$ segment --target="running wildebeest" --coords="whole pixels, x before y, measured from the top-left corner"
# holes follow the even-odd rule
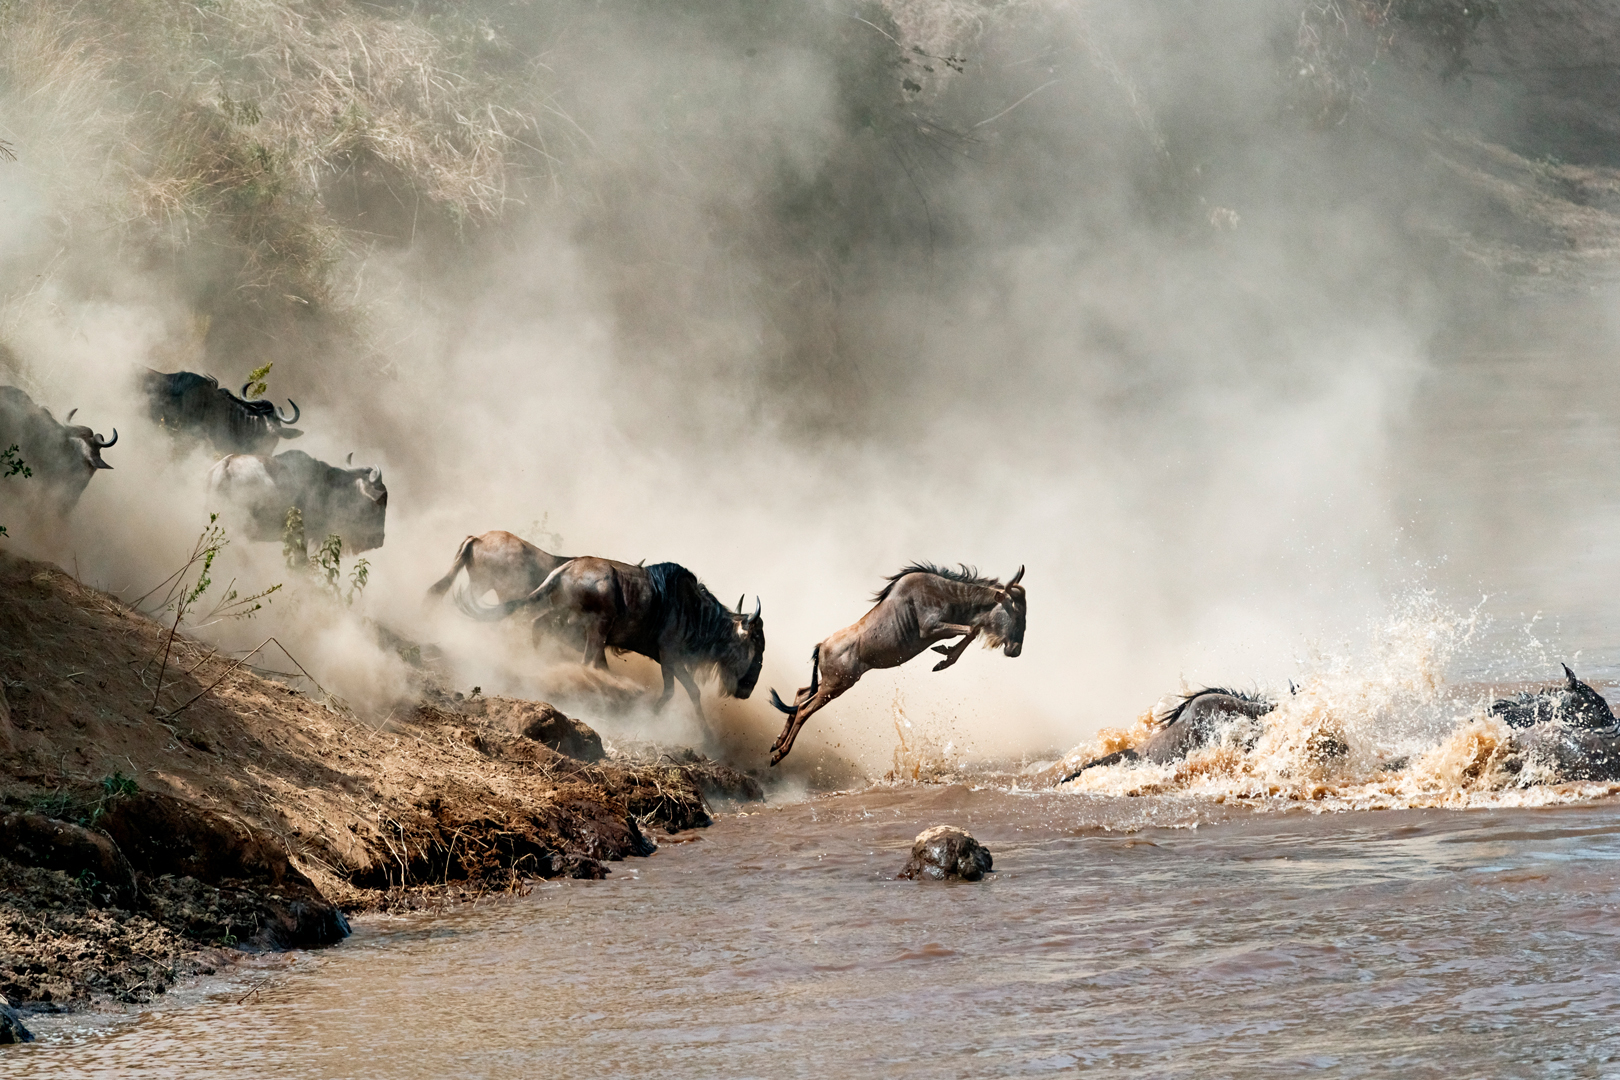
[[[302,411],[289,399],[294,414],[286,416],[267,400],[248,400],[220,387],[215,378],[190,372],[163,373],[149,369],[141,377],[151,418],[167,430],[208,441],[220,454],[269,454],[278,447],[280,440],[299,437],[302,432],[290,426],[298,421]],[[244,386],[242,392],[245,396],[250,384]]]
[[[318,542],[332,533],[341,536],[345,550],[357,553],[383,546],[388,493],[378,468],[337,468],[294,449],[275,456],[238,454],[225,456],[208,471],[209,505],[223,507],[228,505],[245,512],[248,535],[257,541],[283,541],[289,509],[296,507],[301,514],[305,536]]]
[[[1063,783],[1074,779],[1090,768],[1144,760],[1158,764],[1179,760],[1214,740],[1220,727],[1236,718],[1258,719],[1276,709],[1275,703],[1259,695],[1213,686],[1189,694],[1167,712],[1154,718],[1159,727],[1140,748],[1120,750],[1084,764],[1058,782]],[[1256,729],[1246,741],[1246,749],[1251,748],[1259,733]]]
[[[458,603],[466,613],[485,622],[506,617],[521,609],[537,612],[533,625],[536,639],[551,633],[581,646],[584,664],[606,670],[606,649],[642,655],[662,665],[663,690],[654,707],[660,710],[670,698],[677,680],[688,693],[700,721],[706,725],[696,678],[712,669],[719,677],[721,694],[745,700],[751,695],[760,674],[765,644],[760,603],[752,614],[744,614],[741,598],[736,612],[728,611],[689,570],[673,562],[641,567],[594,557],[578,557],[561,564],[527,595],[494,606],[482,607],[466,592],[457,593]]]
[[[57,422],[48,410],[36,404],[26,392],[14,386],[0,386],[0,452],[16,444],[19,457],[33,473],[28,483],[44,502],[44,510],[58,517],[64,516],[74,508],[96,471],[113,468],[101,458],[101,450],[114,444],[119,436],[115,428],[111,439],[104,439],[88,427],[70,423],[78,409],[69,411],[66,423]]]
[[[466,569],[471,597],[478,598],[493,589],[500,603],[504,603],[527,596],[540,586],[550,573],[570,559],[549,553],[509,532],[494,530],[478,536],[469,536],[461,543],[449,571],[427,591],[427,599],[445,596],[461,570]]]
[[[979,577],[970,567],[952,571],[917,562],[888,578],[885,586],[874,598],[876,605],[856,623],[832,634],[812,649],[812,683],[798,691],[791,707],[772,690],[771,703],[789,718],[771,750],[772,767],[788,755],[798,734],[809,717],[849,689],[870,669],[897,667],[931,647],[946,657],[932,668],[936,672],[954,665],[971,642],[982,636],[986,648],[1000,647],[1009,658],[1021,653],[1026,621],[1026,593],[1020,583],[1024,566],[1004,585],[997,579]],[[955,636],[962,639],[950,646],[935,644]]]

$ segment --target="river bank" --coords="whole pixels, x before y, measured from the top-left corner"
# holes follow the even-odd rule
[[[147,1009],[87,1028],[64,1016],[43,1021],[39,1046],[14,1048],[6,1066],[16,1078],[342,1076],[412,1080],[453,1076],[1030,1076],[1077,1068],[1106,1077],[1598,1076],[1612,1070],[1620,1026],[1609,1004],[1620,990],[1620,966],[1606,947],[1619,894],[1613,869],[1620,847],[1612,800],[1585,806],[1317,814],[1300,807],[1265,813],[1201,800],[889,784],[721,815],[713,827],[600,880],[548,880],[527,895],[458,906],[442,915],[363,916],[346,945],[243,973],[193,1005]],[[976,884],[897,880],[917,830],[940,820],[964,825],[994,852],[996,872]]]
[[[348,914],[434,905],[501,891],[521,892],[536,878],[603,878],[612,864],[656,851],[656,835],[709,825],[711,799],[757,800],[761,789],[751,778],[694,754],[631,757],[604,753],[593,732],[543,703],[447,691],[424,675],[418,701],[369,722],[331,697],[301,693],[199,642],[178,635],[163,666],[168,628],[50,565],[0,554],[0,993],[25,1012],[147,1001],[184,978],[216,971],[246,951],[328,945],[344,938]]]

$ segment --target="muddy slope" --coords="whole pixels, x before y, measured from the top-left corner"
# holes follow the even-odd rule
[[[0,991],[14,1003],[80,1003],[94,995],[140,1001],[189,973],[210,970],[231,947],[274,948],[331,944],[348,932],[343,913],[413,902],[427,889],[471,893],[520,887],[525,878],[603,876],[612,862],[654,852],[653,828],[676,830],[708,824],[710,797],[758,798],[758,785],[728,769],[697,758],[654,764],[568,758],[545,742],[594,758],[591,733],[542,703],[429,693],[420,704],[375,724],[256,674],[203,645],[177,637],[161,691],[156,686],[166,629],[51,566],[0,555]]]

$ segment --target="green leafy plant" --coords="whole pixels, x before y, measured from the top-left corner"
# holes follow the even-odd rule
[[[175,636],[181,621],[194,612],[213,584],[211,573],[214,563],[228,542],[224,528],[218,524],[218,513],[213,513],[198,538],[185,564],[156,588],[168,587],[161,609],[176,613],[166,638],[152,705],[148,711],[156,712]],[[213,606],[196,624],[204,625],[225,619],[252,617],[283,586],[279,583],[246,597],[239,596],[233,579]]]
[[[250,399],[263,395],[268,388],[266,380],[274,362],[268,362],[249,373],[245,396]]]
[[[290,570],[307,572],[313,582],[334,601],[350,606],[362,595],[369,581],[369,561],[361,557],[351,564],[347,590],[343,589],[342,538],[337,534],[328,534],[313,553],[309,555],[301,510],[292,506],[285,515],[283,537],[283,554]]]

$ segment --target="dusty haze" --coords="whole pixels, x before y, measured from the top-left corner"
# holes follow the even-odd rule
[[[246,285],[217,221],[132,200],[124,171],[143,105],[120,67],[84,61],[71,94],[36,95],[18,68],[0,87],[0,134],[18,154],[0,167],[0,379],[121,439],[64,531],[14,526],[17,547],[132,599],[177,566],[204,521],[205,452],[175,456],[128,386],[139,365],[210,372],[230,387],[271,359],[270,397],[303,405],[299,450],[380,465],[390,492],[388,538],[354,613],[288,594],[249,624],[204,628],[234,648],[276,633],[333,689],[385,712],[407,669],[372,641],[357,615],[447,649],[461,684],[522,691],[538,663],[516,634],[420,607],[465,535],[502,527],[562,553],[685,563],[724,601],[761,596],[769,650],[756,698],[715,709],[731,755],[758,763],[780,720],[764,699],[806,683],[811,645],[864,613],[882,577],[912,559],[967,563],[1004,578],[1024,564],[1031,612],[1020,659],[974,650],[953,670],[878,672],[812,721],[789,762],[810,769],[831,751],[875,772],[889,766],[896,701],[912,721],[980,755],[1037,752],[1129,720],[1181,681],[1278,685],[1311,663],[1311,649],[1348,650],[1411,591],[1431,587],[1460,608],[1494,592],[1503,635],[1464,665],[1529,674],[1517,617],[1557,603],[1572,627],[1563,654],[1613,643],[1592,599],[1615,582],[1605,559],[1549,585],[1525,566],[1569,567],[1559,545],[1580,529],[1606,546],[1598,500],[1618,436],[1600,404],[1617,396],[1607,280],[1562,266],[1511,288],[1460,238],[1496,210],[1437,162],[1475,129],[1532,162],[1524,101],[1478,80],[1451,77],[1415,37],[1379,58],[1352,109],[1325,112],[1299,67],[1300,5],[1267,2],[957,5],[470,5],[465,43],[430,14],[381,16],[370,32],[432,42],[488,76],[523,115],[489,216],[446,214],[363,161],[313,184],[335,230],[325,293],[312,302],[280,277]],[[1541,378],[1517,362],[1534,343],[1502,336],[1504,300],[1536,313],[1568,392],[1530,403],[1509,389]],[[341,11],[228,0],[197,24],[205,35]],[[290,579],[276,548],[235,540],[223,575],[251,588]],[[1515,469],[1568,482],[1527,511],[1558,527],[1530,528],[1499,486]],[[674,741],[695,735],[680,695],[661,721],[583,714],[605,727]],[[1575,399],[1586,435],[1527,462],[1499,427],[1568,434]],[[247,76],[228,63],[193,88],[216,104]],[[44,32],[48,9],[22,4],[9,32]],[[292,107],[266,97],[258,128]]]

